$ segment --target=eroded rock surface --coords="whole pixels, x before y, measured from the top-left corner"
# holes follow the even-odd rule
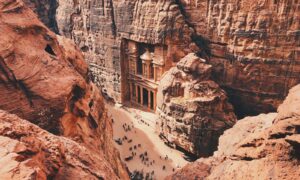
[[[300,143],[299,139],[300,133],[299,129],[300,125],[300,118],[299,114],[300,108],[300,85],[291,89],[288,96],[284,102],[278,109],[278,113],[262,114],[255,117],[247,117],[237,122],[233,128],[228,130],[221,136],[218,151],[216,151],[213,157],[200,159],[194,163],[188,165],[167,179],[203,179],[218,179],[222,176],[222,179],[291,179],[295,180],[300,178],[300,164],[299,151]]]
[[[81,53],[75,46],[72,41],[56,35],[38,20],[37,16],[19,0],[0,0],[0,99],[0,109],[7,111],[27,120],[52,133],[68,137],[76,141],[91,150],[105,155],[104,157],[111,165],[116,175],[122,178],[127,178],[127,173],[119,158],[119,154],[113,146],[112,139],[112,129],[111,122],[107,117],[104,105],[103,100],[97,87],[89,81],[87,64],[85,62]]]
[[[0,179],[65,179],[120,179],[115,173],[111,166],[106,160],[103,153],[93,151],[67,138],[54,135],[25,120],[1,110],[0,111]]]
[[[299,1],[273,0],[275,1],[257,0],[250,1],[246,0],[212,0],[208,1],[186,0],[179,0],[184,10],[185,18],[194,28],[197,33],[209,39],[208,44],[210,55],[209,62],[213,67],[213,77],[216,82],[225,88],[232,102],[236,108],[236,112],[239,116],[250,115],[254,115],[261,112],[266,112],[275,111],[279,104],[281,104],[289,89],[299,83],[299,54],[300,20],[299,5]]]
[[[226,94],[214,81],[210,80],[211,74],[212,66],[206,63],[204,59],[199,58],[195,54],[191,53],[178,62],[176,67],[169,70],[164,76],[159,84],[158,93],[158,104],[157,112],[159,116],[158,130],[168,141],[189,152],[198,156],[207,156],[212,154],[217,147],[219,135],[222,135],[225,130],[233,126],[236,121],[236,118],[233,112],[233,108],[228,101]]]

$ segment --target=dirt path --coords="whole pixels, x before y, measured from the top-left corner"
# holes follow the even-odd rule
[[[120,138],[120,141],[122,141],[122,145],[115,142],[117,148],[120,152],[122,160],[125,162],[131,172],[135,170],[143,171],[145,175],[146,173],[150,174],[154,172],[155,179],[162,179],[173,172],[176,168],[181,167],[188,163],[187,161],[183,159],[183,153],[182,153],[167,146],[164,143],[158,136],[155,132],[153,126],[145,120],[143,124],[141,120],[135,119],[136,113],[144,119],[151,118],[151,120],[157,116],[149,114],[139,111],[140,110],[129,109],[130,111],[117,107],[111,105],[107,105],[109,116],[114,119],[113,127],[114,131],[114,138],[115,140]],[[125,161],[125,158],[129,158],[132,157],[132,159],[128,161]],[[149,116],[144,118],[143,116]]]

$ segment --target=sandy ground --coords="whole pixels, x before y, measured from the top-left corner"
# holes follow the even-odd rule
[[[126,109],[107,104],[106,108],[107,106],[109,116],[113,119],[114,139],[120,139],[122,141],[122,145],[115,142],[115,145],[120,152],[122,160],[124,161],[131,172],[135,170],[143,171],[144,174],[149,173],[154,173],[153,177],[158,180],[162,179],[170,174],[175,170],[183,166],[188,163],[183,157],[183,153],[169,147],[161,140],[155,132],[155,119],[157,118],[156,114],[144,112],[139,110],[128,108]],[[126,161],[125,162],[125,158],[133,156],[132,160]]]

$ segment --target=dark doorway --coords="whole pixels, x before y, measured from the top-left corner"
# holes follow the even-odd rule
[[[135,99],[136,97],[136,91],[135,84],[134,83],[130,84],[133,86],[131,88],[132,90],[131,94],[132,92],[132,98]]]
[[[144,88],[143,89],[143,104],[144,106],[148,106],[149,99],[148,98],[148,90]]]
[[[138,85],[138,93],[137,91],[138,97],[138,103],[141,103],[141,98],[140,87]]]
[[[150,103],[151,107],[152,111],[154,108],[154,94],[151,90],[150,95],[150,99],[151,105]]]
[[[142,75],[143,73],[143,67],[142,69],[143,64],[141,59],[139,57],[136,65],[137,67],[137,74]]]

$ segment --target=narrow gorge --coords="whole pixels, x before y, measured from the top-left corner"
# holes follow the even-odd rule
[[[281,179],[297,180],[300,176],[300,18],[300,1],[295,0],[107,0],[0,0],[0,179],[136,179],[170,179],[174,180],[199,179]]]

